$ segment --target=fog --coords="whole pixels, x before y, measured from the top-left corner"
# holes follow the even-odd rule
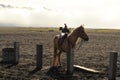
[[[26,27],[58,27],[63,26],[64,22],[65,23],[70,27],[76,27],[82,25],[80,24],[84,24],[86,28],[96,28],[115,29],[120,29],[120,23],[119,25],[120,18],[119,13],[120,15],[120,10],[118,9],[120,6],[120,1],[118,0],[102,0],[98,1],[94,0],[86,0],[82,1],[76,0],[28,0],[22,0],[18,2],[17,0],[13,0],[13,2],[12,2],[9,0],[1,0],[0,9],[0,26],[7,26]]]

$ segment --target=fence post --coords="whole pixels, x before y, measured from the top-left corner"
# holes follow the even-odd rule
[[[73,56],[74,51],[72,47],[71,49],[70,45],[67,53],[67,73],[68,75],[72,75],[73,73],[73,62],[74,54]]]
[[[14,42],[14,46],[15,58],[15,63],[18,64],[19,62],[19,42]]]
[[[109,73],[108,77],[109,79],[107,80],[116,80],[116,75],[117,63],[117,57],[118,53],[114,51],[112,52],[110,52],[110,60],[109,69]]]
[[[41,69],[42,67],[42,58],[43,50],[43,46],[41,45],[37,45],[36,52],[37,50],[36,59],[36,69]]]

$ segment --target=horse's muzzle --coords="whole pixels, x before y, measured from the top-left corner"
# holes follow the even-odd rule
[[[90,39],[88,37],[84,39],[84,41],[88,41]]]

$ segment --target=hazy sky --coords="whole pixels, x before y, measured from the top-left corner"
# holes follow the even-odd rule
[[[56,27],[63,26],[64,23],[68,23],[66,24],[70,27],[77,27],[82,24],[84,24],[86,28],[107,28],[120,29],[120,0],[0,0],[0,25],[3,26],[14,26],[39,27]]]

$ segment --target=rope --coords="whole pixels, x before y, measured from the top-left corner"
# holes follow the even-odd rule
[[[79,40],[75,48],[77,52],[79,50],[82,45],[84,41],[82,38],[81,40]],[[77,46],[78,46],[78,47],[77,48]]]

